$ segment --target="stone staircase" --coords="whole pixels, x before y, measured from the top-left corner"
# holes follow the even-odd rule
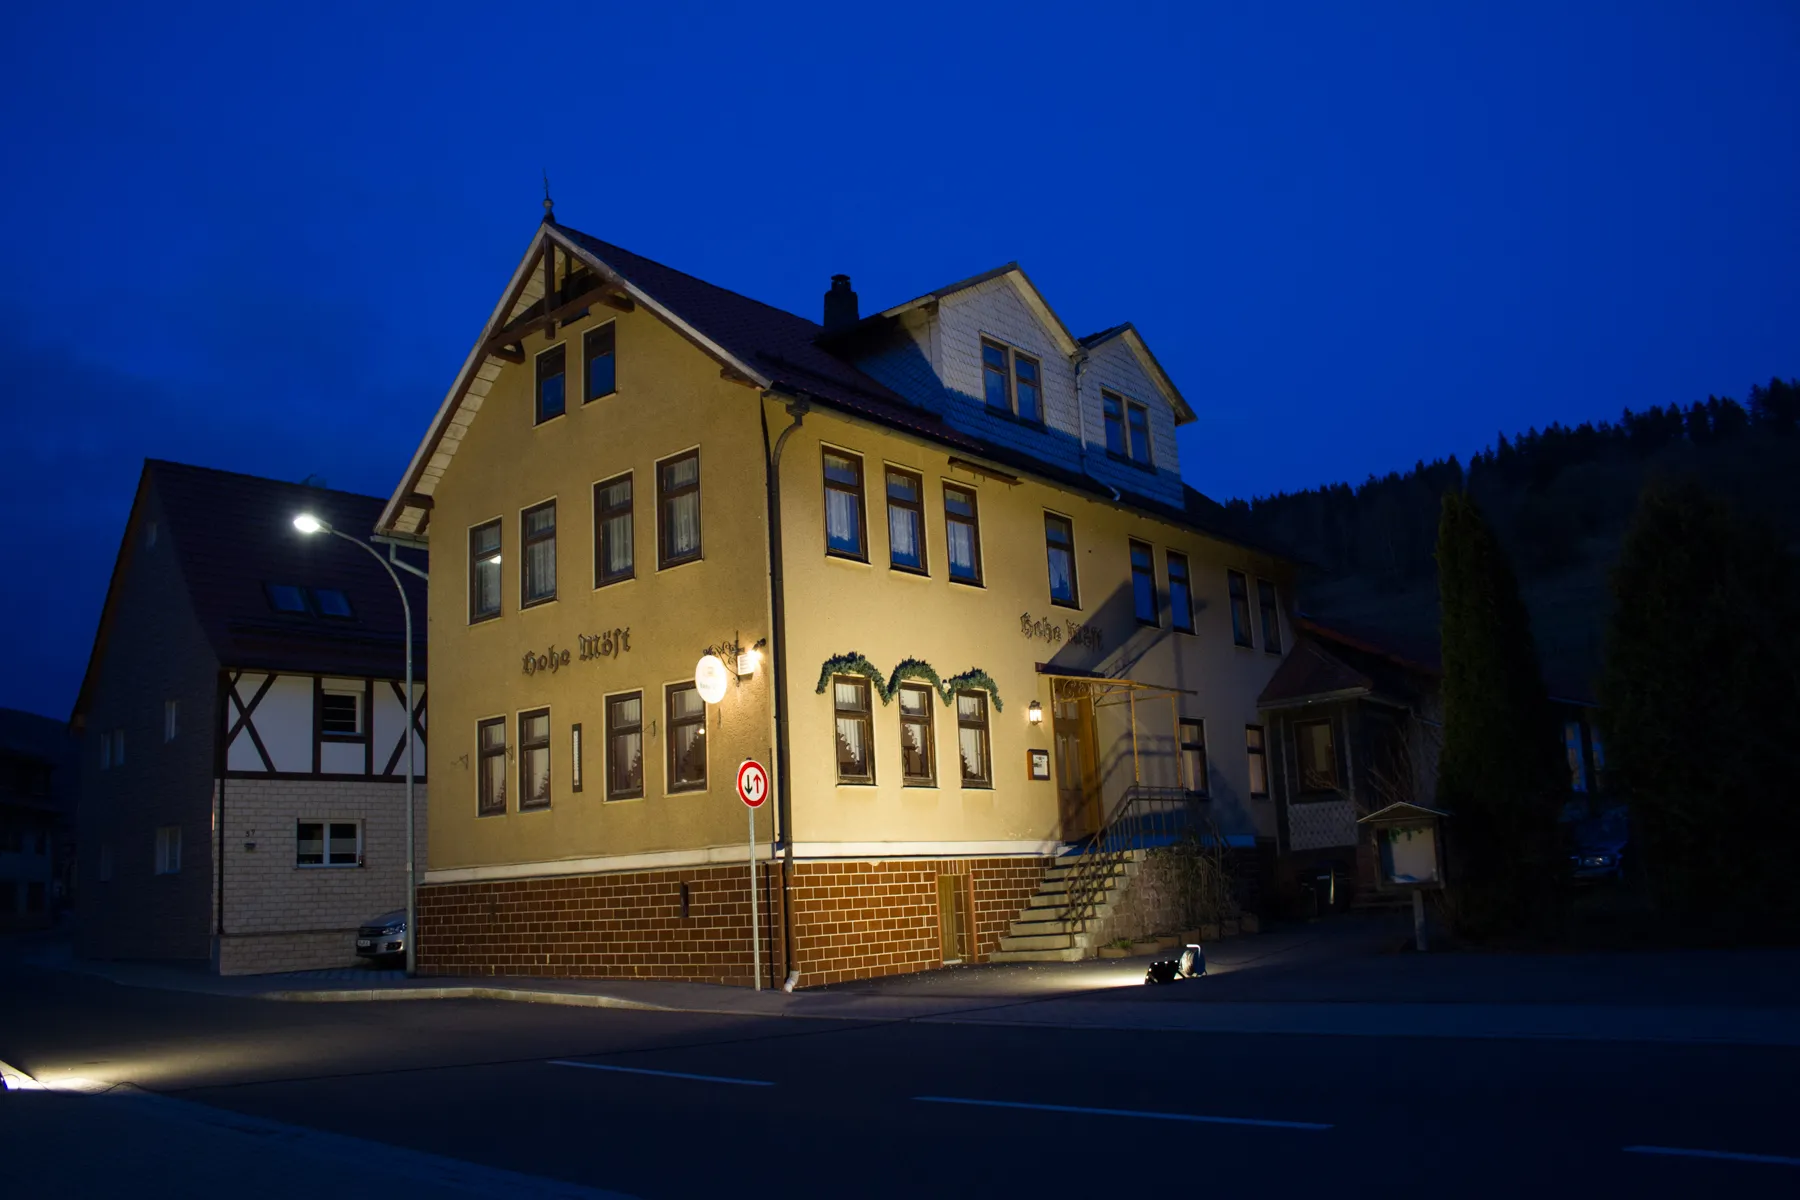
[[[1139,869],[1142,851],[1130,851],[1111,868],[1104,893],[1081,914],[1082,920],[1063,920],[1072,866],[1058,866],[1047,870],[1037,890],[1008,932],[999,939],[1000,949],[989,956],[990,962],[1071,962],[1094,956],[1098,948],[1094,940],[1112,912],[1114,897]]]

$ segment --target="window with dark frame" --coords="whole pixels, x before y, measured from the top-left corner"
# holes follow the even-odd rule
[[[504,814],[507,810],[507,764],[506,721],[504,717],[496,717],[478,722],[478,815]]]
[[[1014,351],[1013,356],[1017,414],[1021,419],[1041,424],[1044,420],[1042,401],[1040,364],[1036,359]]]
[[[566,346],[560,343],[538,354],[536,361],[536,400],[535,423],[540,424],[564,414],[566,405],[565,386]]]
[[[1110,453],[1122,457],[1127,456],[1128,449],[1123,398],[1114,393],[1102,390],[1103,420],[1106,450]]]
[[[1166,555],[1171,613],[1171,627],[1177,632],[1194,633],[1193,603],[1188,561],[1186,555],[1169,550]]]
[[[926,552],[924,547],[923,486],[920,475],[891,467],[885,470],[891,568],[928,575]]]
[[[872,784],[874,780],[872,745],[871,681],[861,676],[833,677],[837,778],[840,783]]]
[[[1269,791],[1263,727],[1258,725],[1246,725],[1246,745],[1249,773],[1250,795],[1254,798],[1267,798]]]
[[[594,485],[594,584],[597,588],[634,577],[633,482],[631,473],[627,473]]]
[[[616,392],[615,322],[609,322],[588,330],[583,334],[584,404]]]
[[[963,691],[956,694],[958,721],[958,741],[962,784],[966,786],[991,786],[992,778],[988,715],[988,695],[980,691]]]
[[[1228,590],[1230,603],[1234,644],[1243,647],[1253,647],[1253,639],[1246,576],[1240,571],[1228,571]]]
[[[1277,591],[1273,583],[1261,579],[1257,581],[1261,629],[1264,648],[1270,653],[1279,654],[1282,649]]]
[[[361,865],[361,827],[359,822],[297,821],[296,826],[296,853],[295,866],[300,867],[355,867]]]
[[[1129,456],[1132,461],[1144,465],[1150,465],[1152,461],[1148,410],[1146,406],[1130,402],[1127,407],[1129,446]]]
[[[936,786],[932,705],[933,691],[928,685],[908,683],[900,686],[898,696],[900,715],[902,771],[903,784],[913,786]]]
[[[1008,364],[1008,350],[1004,345],[982,338],[981,345],[983,369],[984,399],[987,405],[1010,413],[1013,409]]]
[[[981,341],[983,377],[983,398],[986,405],[1037,424],[1044,422],[1041,383],[1041,364],[1036,357],[1024,354],[998,341],[983,337]]]
[[[608,697],[606,701],[607,775],[607,800],[617,800],[643,797],[643,783],[642,692]]]
[[[1182,786],[1196,795],[1207,795],[1210,790],[1203,721],[1199,719],[1181,718],[1179,722],[1180,750],[1182,774]]]
[[[860,456],[827,448],[823,452],[826,546],[828,555],[866,561],[866,532],[864,518],[863,464]]]
[[[1339,789],[1339,779],[1333,725],[1329,718],[1296,723],[1293,728],[1299,772],[1299,784],[1301,793],[1335,792]]]
[[[556,501],[550,500],[523,511],[521,515],[521,608],[555,600],[557,592],[556,549]]]
[[[657,463],[657,481],[659,512],[659,569],[698,560],[702,556],[699,457],[698,450]]]
[[[471,528],[469,536],[469,618],[471,623],[496,617],[501,613],[501,556],[502,520],[496,519]]]
[[[551,799],[550,709],[542,708],[519,713],[519,748],[518,755],[520,788],[519,807],[521,811],[549,807]]]
[[[1154,554],[1151,545],[1130,539],[1129,548],[1134,610],[1138,624],[1154,627],[1161,625],[1154,567]]]
[[[1055,513],[1045,512],[1045,525],[1050,597],[1053,604],[1066,607],[1079,608],[1076,568],[1072,521]]]
[[[692,682],[668,687],[666,695],[667,705],[668,778],[667,792],[705,790],[707,783],[706,706]]]
[[[327,737],[356,737],[362,734],[361,712],[363,696],[357,692],[325,691],[321,693],[320,732]]]
[[[945,483],[943,488],[949,574],[950,580],[977,585],[982,585],[982,568],[979,523],[976,494],[971,490]]]

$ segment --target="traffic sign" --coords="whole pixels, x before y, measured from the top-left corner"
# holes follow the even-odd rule
[[[745,805],[752,809],[760,807],[766,800],[769,788],[769,779],[765,768],[756,760],[746,760],[739,768],[736,781],[737,793]]]

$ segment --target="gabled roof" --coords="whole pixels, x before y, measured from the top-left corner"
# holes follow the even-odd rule
[[[881,312],[868,320],[892,319],[915,309],[940,302],[945,298],[998,278],[1008,279],[1041,323],[1058,342],[1064,355],[1075,353],[1081,346],[1016,261],[939,288]]]
[[[1084,474],[1060,469],[1012,448],[990,442],[960,430],[866,374],[838,350],[855,344],[857,331],[874,328],[905,311],[994,278],[1008,276],[1074,353],[1080,347],[1015,262],[932,292],[827,336],[821,325],[550,220],[539,227],[463,365],[398,487],[382,510],[375,527],[382,532],[413,533],[426,523],[431,495],[506,361],[491,350],[502,333],[535,315],[547,315],[541,260],[548,249],[568,254],[597,277],[603,288],[659,317],[720,363],[723,372],[751,386],[815,400],[857,417],[935,442],[956,452],[1118,503],[1219,539],[1282,558],[1289,556],[1246,535],[1209,501],[1174,506],[1113,488]],[[1146,349],[1141,351],[1153,376],[1167,380]],[[1191,413],[1170,384],[1171,401],[1191,418]],[[1129,334],[1141,348],[1134,328],[1118,326]]]
[[[721,287],[566,226],[546,220],[536,232],[499,303],[484,326],[400,484],[380,514],[377,525],[381,531],[414,532],[422,526],[427,504],[413,501],[414,496],[430,497],[503,365],[501,357],[484,351],[496,335],[541,304],[546,293],[540,272],[532,269],[550,248],[559,249],[592,271],[609,288],[660,318],[721,364],[732,376],[751,386],[818,398],[834,406],[975,453],[982,445],[817,344],[825,330],[814,322]]]
[[[1281,708],[1328,701],[1369,696],[1375,689],[1374,681],[1367,675],[1352,668],[1309,638],[1302,638],[1280,664],[1258,698],[1259,708]]]
[[[1115,338],[1122,338],[1158,387],[1163,390],[1174,411],[1176,424],[1185,424],[1196,419],[1196,415],[1153,354],[1133,323],[1128,321],[1080,339],[1081,347],[1091,349]]]
[[[86,674],[73,712],[84,715],[123,592],[124,564],[141,552],[145,502],[153,493],[162,511],[157,545],[174,554],[192,611],[221,667],[399,678],[404,664],[404,619],[392,579],[377,560],[332,536],[300,534],[291,523],[296,514],[309,511],[352,537],[365,537],[383,506],[380,498],[160,460],[147,460],[105,601]],[[266,583],[340,590],[353,610],[349,619],[275,611],[270,605]],[[425,582],[399,571],[414,612],[414,674],[425,677]]]

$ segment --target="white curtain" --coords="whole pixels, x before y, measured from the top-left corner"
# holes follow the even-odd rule
[[[537,599],[554,595],[556,591],[555,507],[547,506],[526,516],[527,599]],[[534,543],[530,539],[544,533],[550,535]]]
[[[1062,549],[1052,548],[1049,553],[1049,572],[1052,597],[1069,598],[1073,596],[1073,586],[1068,552]]]
[[[890,505],[889,517],[891,554],[894,559],[916,565],[920,560],[918,529],[918,515],[914,510]]]
[[[829,488],[826,493],[826,508],[828,541],[835,548],[860,552],[860,524],[856,494]]]
[[[632,491],[631,479],[626,478],[600,491],[600,507],[603,514],[613,513],[602,518],[602,534],[605,556],[603,571],[608,577],[631,573],[633,566],[633,525],[631,509]]]
[[[976,570],[974,529],[969,525],[951,521],[947,527],[949,556],[952,572],[965,577],[973,576]]]

